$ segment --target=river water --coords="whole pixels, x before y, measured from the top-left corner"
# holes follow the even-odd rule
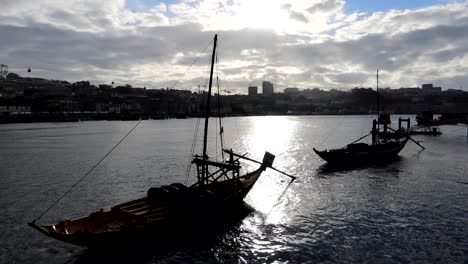
[[[261,159],[265,150],[276,155],[274,166],[297,176],[297,180],[288,186],[288,178],[269,169],[265,172],[245,200],[255,210],[208,245],[188,246],[159,249],[135,256],[130,252],[111,261],[131,263],[286,263],[466,263],[468,259],[468,150],[467,127],[459,125],[441,126],[442,136],[413,136],[427,148],[423,151],[410,141],[400,154],[400,159],[385,165],[338,170],[329,169],[313,151],[314,147],[319,149],[340,147],[368,133],[371,127],[372,116],[275,116],[271,117],[233,117],[224,119],[225,145],[252,158]],[[136,121],[97,121],[70,123],[10,124],[0,126],[0,223],[0,263],[109,263],[110,256],[53,240],[28,227],[27,223],[38,216],[78,180],[135,125]],[[144,196],[148,187],[177,182],[184,182],[197,119],[142,121],[134,132],[121,144],[87,177],[40,219],[39,223],[53,223],[60,219],[79,217],[94,211]],[[221,158],[215,147],[221,141],[216,137],[217,119],[210,119],[210,156]],[[203,122],[201,123],[195,152],[199,154]],[[246,164],[246,171],[256,168],[256,164]],[[194,182],[193,169],[189,181]]]

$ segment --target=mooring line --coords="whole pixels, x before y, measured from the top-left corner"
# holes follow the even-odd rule
[[[33,224],[38,220],[44,215],[59,202],[70,192],[82,181],[105,159],[130,135],[137,127],[141,122],[142,120],[141,118],[137,123],[121,140],[104,155],[96,164],[92,167],[74,184],[60,197],[53,203],[41,214],[35,219],[30,223]]]

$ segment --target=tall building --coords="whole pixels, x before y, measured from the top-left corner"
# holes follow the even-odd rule
[[[248,89],[248,95],[250,96],[259,94],[258,93],[258,87],[256,86],[249,86]]]
[[[263,81],[262,84],[262,91],[263,95],[272,95],[274,94],[274,90],[273,83],[267,81]]]
[[[437,94],[441,93],[441,87],[434,87],[433,84],[423,84],[422,87],[422,94],[427,95]]]

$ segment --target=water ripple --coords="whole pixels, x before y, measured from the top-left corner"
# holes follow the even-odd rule
[[[337,127],[324,143],[323,148],[339,147],[360,136],[369,116],[327,117],[323,116],[289,117],[262,117],[226,118],[224,125],[226,133],[226,141],[239,152],[249,152],[252,158],[261,158],[265,148],[276,155],[275,166],[299,177],[289,186],[289,179],[268,169],[254,187],[245,201],[256,210],[216,239],[212,244],[151,249],[147,252],[131,252],[115,257],[68,245],[45,237],[27,227],[25,223],[35,217],[73,183],[133,126],[134,122],[82,122],[72,126],[44,124],[12,125],[0,127],[2,147],[0,151],[0,220],[3,225],[0,235],[0,263],[91,263],[96,262],[137,263],[398,263],[465,263],[468,258],[467,203],[467,183],[466,135],[450,126],[442,127],[443,136],[435,138],[424,137],[425,152],[420,152],[418,147],[408,143],[397,161],[377,166],[340,169],[331,168],[315,155],[312,149],[327,136],[327,132]],[[146,189],[151,186],[184,181],[186,165],[195,119],[146,121],[81,184],[41,220],[48,223],[67,217],[73,217],[145,195]],[[248,169],[254,169],[258,165],[247,165]]]

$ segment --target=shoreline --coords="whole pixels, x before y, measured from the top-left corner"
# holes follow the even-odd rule
[[[170,114],[152,115],[137,113],[120,114],[98,113],[55,113],[49,114],[42,113],[40,114],[24,114],[4,116],[0,116],[0,124],[31,123],[67,122],[94,121],[124,121],[151,120],[178,119],[203,118],[203,115]],[[248,114],[226,114],[222,117],[238,117],[261,116],[334,116],[371,115],[375,115],[375,113],[347,113],[325,112],[318,112],[316,113],[270,113]],[[393,115],[418,115],[415,113],[393,113]]]

